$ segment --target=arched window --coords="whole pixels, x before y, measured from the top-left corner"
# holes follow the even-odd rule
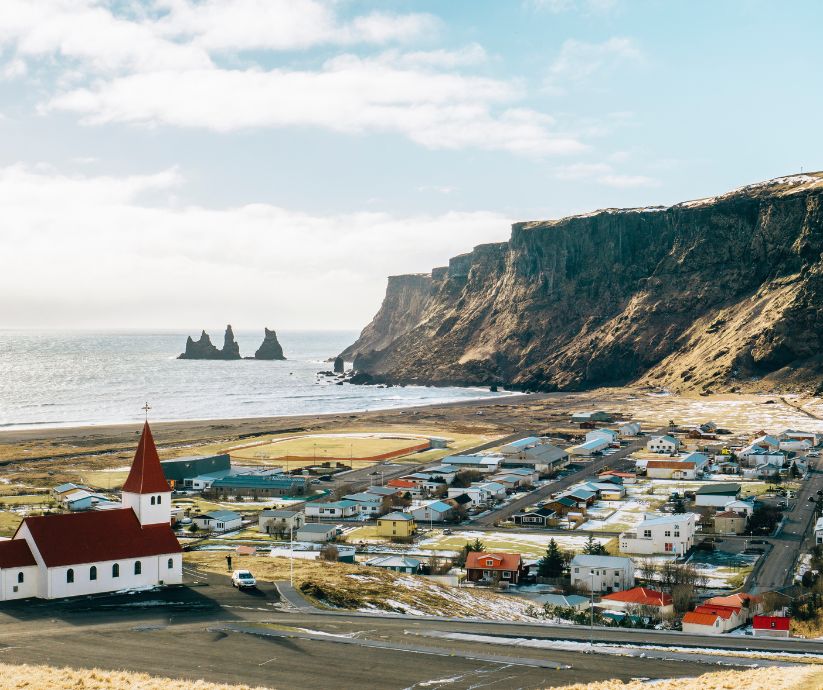
[[[157,496],[157,504],[160,505],[161,503],[162,496]]]
[[[19,572],[17,578],[18,583],[23,583],[24,581],[24,574],[23,572]]]
[[[156,500],[155,496],[151,496],[151,497],[150,501],[151,505],[155,505],[156,501]]]
[[[89,572],[89,579],[93,581],[97,579],[97,567],[95,566],[91,566]]]
[[[169,558],[167,563],[167,567],[170,569],[174,568],[173,567],[173,559],[171,558]]]
[[[66,575],[66,582],[69,583],[74,583],[74,570],[70,568],[70,569],[67,570]]]
[[[142,565],[140,561],[136,561],[134,565],[134,574],[139,576],[142,572]]]
[[[116,563],[112,565],[112,577],[114,578],[118,578],[120,574],[120,570],[119,565],[120,564]]]

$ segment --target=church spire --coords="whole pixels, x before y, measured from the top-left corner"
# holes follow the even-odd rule
[[[163,472],[149,425],[147,420],[144,425],[140,439],[128,477],[122,489],[123,492],[142,494],[169,492],[170,488]]]

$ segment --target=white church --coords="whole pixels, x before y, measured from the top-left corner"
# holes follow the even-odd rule
[[[171,492],[163,472],[149,426],[146,421],[128,477],[122,489],[122,509],[26,517],[10,540],[0,541],[0,601],[32,597],[51,599],[108,592],[152,585],[182,583],[182,550],[171,528]]]

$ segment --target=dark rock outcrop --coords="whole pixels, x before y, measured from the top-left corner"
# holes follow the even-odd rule
[[[345,373],[345,364],[344,359],[340,356],[335,358],[333,366],[334,373],[340,374]]]
[[[265,328],[264,340],[255,353],[254,358],[261,360],[286,360],[283,350],[279,342],[275,331]]]
[[[196,342],[190,335],[187,339],[185,352],[178,356],[179,359],[222,360],[233,360],[240,359],[239,347],[235,340],[231,326],[228,325],[225,333],[223,349],[219,349],[211,343],[209,335],[203,330],[200,337]]]
[[[636,209],[608,209],[560,220],[515,223],[509,242],[482,245],[426,275],[392,276],[380,311],[342,356],[354,360],[355,382],[506,385],[521,390],[569,390],[634,383],[685,391],[793,389],[823,390],[823,173],[812,173],[751,185],[717,197],[664,207]]]

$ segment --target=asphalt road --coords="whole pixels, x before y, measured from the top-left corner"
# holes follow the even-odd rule
[[[801,483],[797,497],[786,512],[783,527],[778,536],[769,539],[772,547],[759,566],[755,574],[750,580],[748,588],[752,593],[781,589],[792,584],[794,565],[800,553],[811,549],[813,537],[814,509],[815,504],[807,499],[811,496],[816,496],[817,491],[823,489],[823,474],[816,464],[810,471],[807,479]]]
[[[0,606],[0,658],[7,663],[44,663],[77,667],[150,671],[153,675],[288,688],[360,687],[365,688],[439,688],[500,687],[537,688],[613,678],[692,676],[715,668],[716,660],[697,652],[686,656],[666,650],[615,655],[601,654],[596,641],[650,643],[707,646],[722,643],[724,648],[759,648],[773,650],[823,652],[823,643],[727,637],[721,639],[650,631],[594,630],[595,653],[524,646],[519,642],[523,637],[588,641],[589,629],[572,626],[525,625],[327,612],[292,608],[282,601],[273,584],[262,584],[260,589],[244,593],[229,586],[227,576],[201,575],[192,578],[200,584],[152,592],[55,602],[18,602]],[[449,639],[454,632],[478,636],[459,640]],[[726,663],[745,665],[730,651]],[[486,636],[495,636],[496,646]]]
[[[490,526],[507,519],[512,515],[527,507],[547,498],[551,494],[565,489],[598,473],[606,466],[616,469],[628,455],[644,446],[646,441],[642,438],[631,443],[612,454],[603,456],[598,459],[590,461],[580,470],[555,481],[547,484],[534,491],[525,494],[520,498],[473,520],[471,524]]]

